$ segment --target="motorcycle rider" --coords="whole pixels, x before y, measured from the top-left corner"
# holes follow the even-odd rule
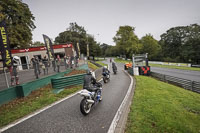
[[[96,79],[92,76],[92,72],[89,70],[87,70],[87,74],[83,77],[84,82],[83,87],[83,89],[87,89],[89,91],[93,91],[94,89],[94,87],[93,87],[96,83]]]
[[[93,76],[91,71],[89,70],[87,70],[87,74],[83,77],[84,82],[83,87],[83,89],[85,89],[92,92],[92,91],[96,91],[95,92],[101,91],[99,87],[100,87],[101,84],[97,82],[94,76]],[[101,98],[102,101],[102,96],[100,96]]]
[[[115,62],[113,60],[112,64],[113,72],[116,70],[117,72],[117,67]]]
[[[107,67],[108,66],[104,66],[103,69],[103,75],[105,73],[107,76],[110,72]]]
[[[18,56],[14,56],[13,59],[13,65],[10,70],[11,78],[11,84],[13,87],[14,83],[14,81],[15,79],[16,85],[19,85],[19,78],[17,68],[19,64],[20,58]]]

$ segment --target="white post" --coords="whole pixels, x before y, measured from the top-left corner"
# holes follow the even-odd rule
[[[6,85],[7,83],[7,88],[9,88],[9,85],[6,72],[3,66],[4,73],[5,75]]]
[[[133,71],[133,75],[135,75],[134,69],[135,67],[135,62],[134,53],[132,56],[132,63]]]

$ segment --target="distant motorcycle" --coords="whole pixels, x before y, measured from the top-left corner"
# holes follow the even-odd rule
[[[117,67],[115,63],[113,61],[112,66],[112,68],[115,75],[117,72]]]
[[[107,83],[110,79],[110,74],[106,72],[103,72],[102,75],[103,75],[103,79],[104,83]]]
[[[115,67],[117,66],[113,67],[113,73],[116,74],[117,74],[117,67]]]
[[[80,110],[83,115],[88,115],[90,112],[92,107],[98,103],[102,101],[102,93],[101,95],[102,89],[102,85],[99,81],[94,87],[94,90],[93,91],[89,91],[86,89],[83,90],[79,93],[83,98],[80,104]]]

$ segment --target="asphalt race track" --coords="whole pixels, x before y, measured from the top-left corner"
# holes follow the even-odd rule
[[[155,67],[151,67],[151,71],[154,72],[167,75],[176,77],[190,80],[195,81],[196,81],[200,82],[200,71],[193,71],[187,70],[173,69],[165,68]]]

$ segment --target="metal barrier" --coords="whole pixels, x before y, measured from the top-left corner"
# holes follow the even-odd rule
[[[171,76],[157,73],[153,72],[151,72],[151,76],[159,79],[162,81],[174,84],[175,85],[182,87],[185,89],[190,90],[194,92],[200,93],[200,82],[198,82],[194,81],[181,78]]]
[[[128,70],[127,70],[129,74],[133,76],[134,75],[133,71],[133,67],[128,67]]]
[[[61,89],[65,88],[69,86],[75,85],[79,85],[83,84],[83,76],[86,74],[79,74],[75,75],[69,76],[59,78],[55,78],[51,79],[51,83],[53,88],[56,89]]]
[[[99,64],[94,61],[90,61],[90,62],[98,67],[103,67],[103,66]]]

